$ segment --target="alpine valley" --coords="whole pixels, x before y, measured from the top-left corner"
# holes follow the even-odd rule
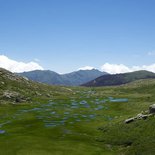
[[[154,141],[155,137],[155,121],[154,114],[149,114],[149,107],[155,102],[155,79],[152,73],[142,72],[144,75],[149,74],[149,78],[141,79],[132,78],[131,82],[122,85],[97,87],[88,87],[78,86],[74,87],[68,86],[58,86],[39,83],[30,80],[24,77],[19,76],[1,68],[0,71],[0,144],[0,154],[3,155],[118,155],[151,155],[155,154],[155,145]],[[126,123],[124,121],[132,117],[137,119],[130,123]],[[144,119],[140,119],[139,114],[149,116]],[[140,75],[141,71],[137,74]]]

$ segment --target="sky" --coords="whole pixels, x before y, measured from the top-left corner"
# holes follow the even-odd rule
[[[144,69],[155,72],[155,0],[0,0],[0,66],[14,72],[19,72],[37,69],[53,70],[59,73],[66,73],[80,69],[90,69],[94,68],[111,73],[120,73]]]

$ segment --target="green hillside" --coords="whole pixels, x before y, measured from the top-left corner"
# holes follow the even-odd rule
[[[146,79],[155,78],[155,73],[149,72],[150,71],[141,70],[143,71],[138,71],[127,73],[121,74],[117,74],[107,75],[101,76],[85,84],[82,85],[85,86],[91,86],[95,87],[102,86],[109,86],[120,85],[132,82],[138,80],[142,79]]]
[[[0,98],[1,104],[6,103],[16,104],[33,103],[34,101],[41,100],[47,100],[52,97],[54,96],[54,98],[66,96],[72,94],[71,90],[68,88],[63,87],[49,86],[45,84],[42,84],[34,82],[31,81],[26,78],[21,77],[14,74],[4,69],[0,68]]]
[[[0,120],[0,155],[118,155],[155,155],[155,136],[155,119],[153,115],[145,120],[136,120],[132,123],[126,124],[123,122],[128,118],[133,117],[144,111],[148,110],[149,106],[155,102],[155,80],[151,79],[141,80],[120,86],[91,88],[79,87],[74,87],[50,86],[32,82],[26,79],[17,76],[5,70],[0,69]]]

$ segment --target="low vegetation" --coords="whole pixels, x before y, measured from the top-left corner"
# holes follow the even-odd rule
[[[77,87],[50,86],[33,82],[15,75],[5,70],[1,69],[0,72],[0,123],[0,155],[74,155],[129,155],[155,155],[155,149],[154,137],[155,133],[155,119],[153,115],[145,120],[137,120],[126,125],[123,121],[136,115],[142,111],[146,111],[150,105],[154,103],[155,99],[155,80],[151,79],[141,80],[128,84],[120,86],[104,87],[93,88]]]

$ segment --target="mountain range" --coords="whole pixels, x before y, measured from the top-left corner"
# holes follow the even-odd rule
[[[108,74],[109,73],[98,71],[100,70],[93,69],[91,70],[82,70],[76,71],[66,74],[59,74],[53,71],[47,70],[38,70],[26,72],[21,73],[17,73],[18,75],[26,77],[31,80],[35,81],[52,85],[59,85],[76,86],[81,85],[95,79],[100,76]]]
[[[83,86],[93,87],[104,86],[109,86],[120,85],[124,84],[138,80],[142,79],[146,79],[155,78],[155,73],[149,72],[150,71],[140,70],[142,71],[137,71],[128,73],[120,74],[112,74],[114,75],[109,74],[101,76],[89,82],[82,85]]]

